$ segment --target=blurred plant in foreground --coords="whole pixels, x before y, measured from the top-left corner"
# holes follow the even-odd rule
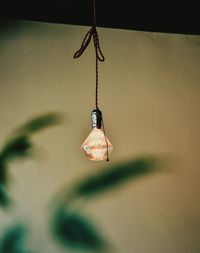
[[[53,231],[55,238],[59,241],[61,245],[71,248],[75,250],[90,250],[94,251],[103,249],[106,245],[104,240],[97,230],[85,216],[79,212],[70,207],[70,203],[69,206],[59,206],[56,211],[53,218],[52,225]]]
[[[8,185],[9,181],[8,170],[9,164],[12,160],[17,159],[24,159],[28,157],[32,154],[34,148],[34,144],[31,139],[32,135],[48,127],[56,125],[61,123],[62,119],[61,115],[57,113],[48,113],[50,114],[45,114],[32,119],[21,126],[14,131],[8,139],[1,149],[0,154],[0,204],[3,208],[9,206],[10,202],[10,197],[8,191]]]
[[[102,194],[107,191],[112,190],[126,183],[131,180],[135,180],[158,171],[158,167],[160,167],[160,160],[155,157],[149,157],[142,157],[117,164],[113,166],[105,168],[76,182],[70,189],[59,192],[55,199],[53,202],[53,213],[51,223],[51,227],[53,235],[60,244],[67,248],[86,250],[85,249],[97,252],[102,252],[108,247],[108,243],[103,238],[98,231],[86,217],[84,217],[81,213],[83,206],[90,200],[98,195]]]
[[[5,231],[3,237],[1,237],[0,244],[0,253],[27,253],[29,252],[25,247],[26,234],[27,234],[26,228],[21,225],[16,225],[10,228]]]
[[[78,251],[79,252],[86,251],[99,253],[112,252],[111,244],[106,240],[92,220],[90,216],[83,215],[84,206],[90,201],[98,196],[115,189],[129,182],[157,172],[161,172],[161,168],[160,157],[154,156],[144,156],[117,163],[112,166],[108,166],[88,175],[81,179],[76,181],[71,187],[68,186],[63,190],[58,193],[51,203],[53,204],[53,210],[48,210],[50,217],[50,228],[52,235],[56,242],[66,250]],[[29,157],[33,154],[34,146],[32,139],[32,135],[48,127],[54,126],[62,122],[62,118],[60,114],[54,113],[49,113],[32,119],[23,125],[17,128],[8,139],[0,151],[0,204],[3,208],[9,206],[11,200],[8,189],[9,183],[9,175],[8,170],[10,162],[17,159],[23,160]],[[6,230],[0,237],[0,253],[28,253],[32,252],[26,248],[26,239],[27,232],[24,226],[18,225]]]

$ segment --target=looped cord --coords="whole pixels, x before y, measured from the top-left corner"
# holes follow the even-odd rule
[[[76,51],[73,57],[75,59],[80,57],[83,53],[89,44],[92,36],[92,26],[85,36],[81,45],[80,49]]]
[[[99,61],[103,62],[105,59],[105,58],[100,48],[98,33],[97,34],[96,26],[92,26],[87,33],[84,38],[80,48],[74,55],[74,59],[79,58],[83,53],[88,46],[90,42],[92,37],[93,37],[94,47],[95,47],[96,57]]]
[[[102,61],[101,62],[105,61],[105,58],[101,50],[100,46],[99,39],[97,31],[95,24],[89,29],[89,30],[86,34],[81,45],[80,49],[77,51],[75,53],[73,58],[75,59],[80,57],[84,52],[85,50],[88,46],[90,42],[92,37],[93,37],[94,46],[95,50],[96,58],[96,84],[95,101],[95,105],[98,110],[98,61]]]

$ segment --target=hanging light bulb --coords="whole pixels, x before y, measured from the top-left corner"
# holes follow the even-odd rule
[[[96,59],[96,81],[95,104],[95,109],[93,110],[91,115],[92,119],[92,125],[93,129],[87,138],[84,142],[81,147],[83,151],[90,160],[98,161],[105,160],[109,161],[109,155],[112,151],[113,147],[109,140],[107,139],[103,122],[102,112],[99,110],[98,103],[98,62],[102,62],[105,60],[104,56],[101,51],[99,41],[99,39],[96,27],[96,2],[97,1],[93,0],[93,24],[89,30],[86,34],[79,50],[75,52],[74,57],[75,59],[80,57],[88,46],[91,40],[92,37],[93,39],[94,44]]]
[[[109,155],[113,149],[113,147],[109,140],[107,138],[105,134],[104,127],[103,128],[103,132],[101,128],[102,126],[102,114],[100,110],[98,109],[94,109],[96,110],[93,110],[91,115],[92,121],[92,126],[93,128],[91,132],[82,145],[81,148],[86,155],[90,160],[96,161],[109,160],[108,155],[109,157]]]

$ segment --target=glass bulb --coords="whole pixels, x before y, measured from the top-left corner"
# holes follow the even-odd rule
[[[107,150],[109,155],[113,149],[113,147],[109,140],[107,138],[102,130],[98,128],[94,127],[93,129],[82,145],[81,148],[86,155],[90,160],[98,161],[105,160],[108,158],[107,155]],[[107,149],[108,147],[108,151]]]

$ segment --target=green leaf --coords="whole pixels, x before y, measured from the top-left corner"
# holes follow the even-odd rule
[[[12,159],[19,158],[23,158],[28,156],[29,155],[32,148],[32,146],[31,141],[30,141],[28,136],[26,135],[21,135],[23,136],[18,136],[10,140],[5,146],[1,153],[1,156],[5,163],[6,160],[6,162]]]
[[[1,184],[0,185],[0,206],[4,207],[8,207],[10,203],[10,196],[9,198],[8,192],[5,186]]]
[[[0,155],[0,206],[4,207],[8,207],[11,201],[10,196],[9,196],[7,187],[8,181],[8,162],[13,159],[26,157],[31,154],[30,153],[32,146],[27,136],[20,136],[13,139],[5,145],[5,146]]]
[[[140,177],[151,173],[154,171],[156,163],[155,164],[156,160],[151,158],[137,158],[139,159],[129,161],[129,162],[118,164],[112,167],[105,169],[102,171],[94,175],[88,177],[82,180],[76,185],[75,186],[73,192],[75,195],[84,196],[92,195],[94,194],[101,193],[104,191],[108,190],[121,184]]]
[[[4,206],[8,204],[9,202],[6,186],[8,182],[8,170],[9,162],[14,159],[21,158],[27,158],[32,152],[33,148],[33,144],[30,139],[32,134],[41,130],[47,127],[52,126],[61,122],[61,114],[55,113],[49,113],[37,117],[29,121],[25,124],[18,128],[11,136],[8,141],[3,147],[0,153],[0,205]]]
[[[5,184],[7,180],[7,169],[6,162],[2,156],[0,154],[0,184]]]
[[[75,249],[79,249],[94,250],[100,249],[104,246],[105,246],[104,242],[97,232],[96,230],[86,218],[79,214],[74,212],[75,211],[66,210],[63,208],[59,208],[56,212],[53,221],[53,233],[58,242],[65,247],[70,247]]]
[[[48,113],[34,118],[23,125],[19,128],[18,128],[16,132],[19,134],[19,133],[26,134],[32,134],[41,130],[48,127],[53,126],[62,122],[62,118],[61,114],[57,113]]]
[[[33,148],[33,145],[30,139],[32,133],[34,133],[43,129],[47,127],[52,126],[61,122],[61,114],[55,113],[49,113],[37,117],[29,121],[25,124],[18,128],[14,133],[9,140],[4,146],[0,154],[0,182],[2,182],[6,183],[7,175],[7,164],[10,160],[18,158],[25,158],[29,156],[30,155]]]
[[[9,228],[3,235],[3,236],[0,241],[0,253],[24,253],[28,252],[25,250],[24,244],[26,233],[26,231],[24,227],[20,225],[16,225],[16,226]]]

